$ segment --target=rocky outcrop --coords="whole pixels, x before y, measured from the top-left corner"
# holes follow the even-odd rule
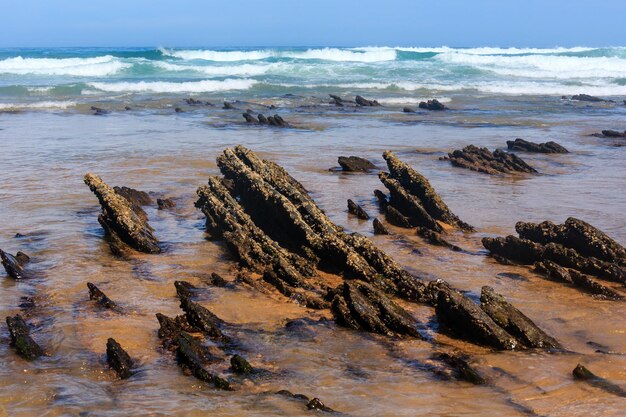
[[[615,395],[626,398],[626,390],[614,383],[604,378],[598,376],[593,373],[581,364],[577,364],[572,373],[575,379],[586,382],[590,385]]]
[[[402,111],[405,113],[414,113],[416,112],[414,108],[408,107],[404,107]]]
[[[437,100],[436,99],[432,99],[425,102],[420,102],[418,108],[423,109],[437,111],[447,110],[448,108]]]
[[[518,138],[513,141],[507,141],[507,146],[509,150],[514,151],[518,151],[540,153],[568,153],[569,151],[565,148],[557,143],[552,141],[549,141],[545,143],[539,143],[530,142],[520,138]]]
[[[158,198],[157,201],[157,206],[159,210],[164,210],[171,209],[176,207],[176,202],[171,198],[163,198],[165,199]]]
[[[19,252],[14,256],[9,253],[4,251],[0,249],[0,259],[4,268],[9,276],[17,280],[27,279],[32,277],[30,273],[25,270],[25,265],[30,259],[25,253]]]
[[[15,349],[19,356],[29,361],[36,359],[44,354],[42,348],[34,341],[30,335],[30,330],[27,324],[19,314],[12,317],[10,316],[5,319],[10,333],[11,344]]]
[[[338,157],[338,162],[341,167],[343,171],[350,172],[366,172],[377,169],[373,163],[366,159],[355,156],[351,156],[347,157],[343,156]]]
[[[159,243],[145,217],[145,213],[141,214],[134,210],[132,204],[104,182],[101,178],[89,172],[84,179],[85,183],[97,197],[102,208],[98,220],[110,239],[109,243],[113,253],[120,254],[124,252],[123,243],[138,251],[148,253],[157,253],[161,251]]]
[[[390,233],[389,232],[382,222],[377,218],[373,219],[373,224],[374,234],[379,235],[387,235]]]
[[[538,172],[519,157],[513,153],[508,153],[498,149],[492,153],[486,148],[480,148],[473,145],[469,145],[461,150],[455,150],[446,157],[440,158],[443,160],[449,160],[453,166],[464,168],[483,173],[494,175],[517,173],[534,173]]]
[[[407,164],[398,159],[392,152],[386,151],[383,155],[389,169],[389,173],[380,172],[379,177],[381,181],[390,192],[390,197],[387,202],[384,194],[377,196],[383,202],[384,210],[392,213],[388,219],[395,224],[401,226],[407,224],[411,227],[421,227],[439,233],[444,232],[440,222],[467,231],[472,231],[473,227],[462,221],[455,215],[451,211],[434,189],[426,178]],[[406,222],[390,209],[394,208],[405,218]]]
[[[568,218],[564,224],[558,225],[548,221],[537,223],[518,222],[515,227],[520,237],[512,236],[493,238],[483,238],[482,243],[493,255],[522,264],[535,266],[535,270],[555,280],[571,284],[591,293],[605,297],[618,299],[624,296],[621,290],[599,283],[598,279],[626,284],[626,251],[621,245],[601,231],[587,223],[575,218]]]
[[[262,114],[258,114],[256,120],[251,114],[247,112],[242,114],[247,123],[252,124],[264,125],[278,127],[290,127],[291,125],[284,120],[280,115],[276,114],[274,116],[270,116],[266,117]]]
[[[101,291],[97,286],[92,283],[87,282],[87,286],[89,291],[89,296],[90,300],[94,300],[99,306],[103,308],[108,309],[115,311],[121,311],[120,307]]]
[[[106,349],[107,363],[109,364],[110,368],[114,370],[121,379],[127,379],[133,375],[132,369],[134,365],[134,362],[129,355],[115,339],[111,338],[107,339]]]
[[[585,94],[579,94],[571,96],[571,100],[577,101],[594,102],[603,102],[608,101],[601,98]]]
[[[601,133],[595,133],[591,136],[606,138],[626,138],[626,130],[622,132],[621,131],[611,130],[602,130]]]
[[[369,220],[369,216],[365,210],[360,206],[350,199],[347,200],[348,212],[356,216],[360,219],[365,220]]]
[[[380,106],[380,104],[375,100],[370,100],[366,99],[359,95],[355,96],[355,101],[358,106],[369,107],[376,106]]]

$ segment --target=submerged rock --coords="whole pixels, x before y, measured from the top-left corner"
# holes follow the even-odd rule
[[[603,390],[609,393],[622,397],[626,397],[626,390],[612,382],[604,378],[597,376],[590,371],[585,367],[578,363],[572,372],[575,379],[584,381],[591,385],[595,387]]]
[[[601,98],[585,94],[579,94],[571,96],[571,100],[577,101],[596,102],[601,102],[608,101]]]
[[[6,317],[6,322],[9,330],[11,341],[11,345],[15,348],[17,353],[23,358],[29,361],[36,359],[44,354],[42,348],[34,341],[30,335],[30,330],[28,326],[21,316],[19,315]]]
[[[455,166],[493,175],[516,173],[538,173],[535,169],[529,165],[519,157],[513,153],[508,153],[498,149],[492,153],[486,148],[480,148],[473,145],[469,145],[461,150],[456,150],[441,159],[448,160]]]
[[[404,113],[415,113],[416,111],[416,110],[410,107],[404,107],[403,110]]]
[[[206,360],[202,358],[201,354],[204,350],[198,347],[199,343],[190,335],[182,332],[178,339],[177,357],[180,365],[183,369],[188,371],[199,380],[212,384],[216,388],[224,390],[232,390],[229,382],[223,378],[211,372],[204,368],[204,363]]]
[[[368,220],[369,216],[362,207],[355,203],[350,199],[347,200],[348,212],[352,214],[353,214],[359,218],[360,219],[364,220]]]
[[[555,142],[551,141],[544,143],[538,143],[530,142],[520,138],[518,138],[513,141],[507,141],[507,146],[509,150],[516,151],[521,151],[541,153],[566,153],[570,152],[567,149]]]
[[[237,374],[242,375],[248,375],[254,373],[254,369],[250,363],[244,358],[237,354],[232,356],[230,360],[231,366],[232,371]]]
[[[420,102],[418,107],[422,109],[438,111],[445,110],[449,109],[437,100],[435,99],[431,99],[433,100],[429,100],[426,102]]]
[[[184,298],[193,297],[196,292],[197,292],[198,288],[190,283],[186,281],[175,281],[174,283],[175,289],[176,287],[177,296],[182,299]]]
[[[130,203],[135,206],[147,206],[151,205],[155,202],[147,192],[134,189],[129,187],[124,186],[120,187],[116,186],[112,188],[119,195],[123,197]]]
[[[122,379],[126,379],[133,375],[132,369],[134,365],[134,362],[129,355],[114,338],[110,338],[107,340],[106,349],[107,361],[109,365],[117,374]]]
[[[355,96],[355,101],[358,106],[370,107],[373,106],[380,106],[380,104],[375,100],[368,100],[359,95]]]
[[[176,207],[176,202],[171,198],[167,198],[163,199],[159,198],[157,200],[157,205],[159,210],[160,210],[170,209]]]
[[[97,196],[103,211],[99,216],[98,220],[105,231],[109,235],[113,238],[111,247],[114,252],[118,252],[121,250],[118,243],[123,242],[129,246],[139,251],[147,253],[160,253],[159,243],[146,219],[137,214],[128,200],[117,193],[96,175],[87,173],[84,180],[94,194]]]
[[[432,357],[435,359],[444,363],[452,368],[456,375],[454,375],[456,379],[462,380],[477,385],[482,385],[487,384],[488,380],[469,364],[468,358],[463,355],[444,352],[438,352]]]
[[[9,253],[4,251],[0,249],[0,259],[8,275],[13,278],[18,280],[31,278],[31,275],[24,269],[24,265],[28,262],[30,258],[25,254],[18,252],[15,257]]]
[[[118,311],[120,310],[116,303],[114,302],[92,283],[87,282],[87,286],[89,291],[89,296],[90,300],[95,300],[97,304],[104,308]]]
[[[375,170],[376,166],[368,160],[360,157],[354,156],[344,157],[346,156],[341,156],[338,158],[338,162],[341,167],[343,171],[350,172],[367,172],[371,170]]]

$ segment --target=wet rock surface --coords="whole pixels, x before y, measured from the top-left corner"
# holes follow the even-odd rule
[[[126,379],[132,376],[132,370],[134,363],[130,356],[114,338],[110,338],[107,340],[106,349],[107,363],[117,374],[122,379]]]
[[[607,101],[607,100],[594,96],[593,96],[586,94],[579,94],[571,96],[571,100],[577,101],[592,102],[603,102]]]
[[[350,199],[348,199],[347,202],[348,212],[356,216],[360,219],[364,220],[368,220],[370,218],[363,208]]]
[[[493,153],[486,148],[480,148],[473,145],[469,145],[461,150],[455,150],[447,156],[440,159],[445,160],[449,160],[454,166],[492,175],[508,174],[515,173],[537,173],[537,170],[530,166],[522,159],[513,153],[510,153],[497,149]]]
[[[140,252],[151,253],[161,253],[159,243],[145,217],[145,213],[141,214],[133,210],[133,205],[97,176],[88,172],[84,179],[85,183],[98,198],[102,211],[98,218],[101,225],[111,239],[109,243],[113,252],[118,255],[124,252],[124,248],[121,242]]]
[[[624,296],[623,291],[599,282],[597,279],[626,284],[626,252],[624,247],[601,231],[584,221],[574,218],[568,218],[564,224],[558,225],[548,221],[537,223],[518,222],[515,227],[520,237],[512,236],[493,238],[483,238],[482,245],[494,255],[526,265],[535,265],[535,270],[557,281],[571,284],[591,293],[609,298],[620,299]]]
[[[341,167],[343,171],[350,172],[367,172],[371,170],[375,170],[376,166],[371,162],[367,159],[355,156],[351,156],[347,157],[343,156],[338,157],[338,162]]]
[[[4,251],[0,249],[0,259],[4,268],[9,276],[17,280],[26,279],[31,278],[31,275],[25,270],[24,265],[29,262],[30,258],[26,254],[19,252],[14,256],[9,253]]]
[[[375,100],[369,100],[359,95],[355,96],[355,101],[358,106],[369,107],[376,106],[380,106],[380,104]]]
[[[116,311],[121,311],[120,307],[101,291],[97,286],[92,283],[86,283],[89,291],[89,299],[94,301],[101,307],[106,309],[110,309]]]
[[[424,101],[420,102],[418,107],[421,109],[431,110],[434,111],[438,111],[447,110],[448,108],[436,99],[432,99],[425,102]]]
[[[568,153],[569,151],[565,148],[557,143],[552,141],[550,141],[543,143],[539,143],[530,142],[520,138],[518,138],[513,141],[507,141],[507,146],[509,150],[514,151],[519,151],[541,153]]]
[[[373,221],[373,226],[374,234],[379,235],[387,235],[390,233],[389,232],[383,223],[377,218],[376,217]]]
[[[575,379],[583,381],[595,387],[615,395],[626,398],[626,390],[618,385],[604,378],[598,376],[594,374],[584,366],[579,364],[573,369],[572,373]]]
[[[42,349],[33,339],[30,335],[30,328],[20,314],[13,316],[6,317],[6,322],[8,327],[12,346],[14,347],[18,355],[29,361],[35,360],[44,354]]]

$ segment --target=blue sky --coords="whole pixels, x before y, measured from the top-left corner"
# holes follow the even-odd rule
[[[180,0],[0,0],[3,17],[0,27],[0,46],[326,46],[354,46],[377,45],[400,46],[532,46],[542,47],[559,46],[614,46],[626,44],[624,21],[626,17],[626,0],[382,0],[378,1],[368,0],[224,0],[220,1]]]

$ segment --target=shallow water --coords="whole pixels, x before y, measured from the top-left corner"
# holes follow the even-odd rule
[[[6,326],[0,334],[0,411],[12,416],[109,415],[310,415],[303,405],[268,393],[283,389],[318,397],[331,407],[353,416],[476,415],[575,415],[623,415],[626,400],[573,380],[571,372],[578,362],[621,386],[626,386],[626,303],[599,300],[573,289],[545,280],[523,267],[500,265],[484,255],[480,237],[513,233],[516,220],[563,222],[569,215],[581,218],[626,244],[626,148],[613,146],[615,141],[587,136],[604,128],[625,128],[626,110],[616,107],[578,105],[550,98],[518,100],[507,98],[483,100],[475,98],[450,103],[460,110],[438,114],[402,114],[387,109],[361,112],[283,110],[285,118],[306,129],[265,129],[240,125],[238,112],[201,109],[179,114],[134,111],[97,117],[73,112],[0,114],[0,220],[0,248],[10,252],[23,251],[31,255],[38,279],[18,283],[0,273],[0,316],[18,313],[20,296],[40,296],[42,305],[27,318],[37,326],[33,336],[50,355],[31,364],[20,359],[8,345]],[[210,288],[201,303],[231,324],[228,331],[239,339],[250,362],[271,372],[259,380],[245,382],[236,392],[219,392],[182,373],[171,354],[159,352],[157,312],[172,316],[180,313],[173,282],[182,279],[198,285],[213,271],[233,280],[237,267],[221,243],[205,240],[203,215],[193,207],[196,188],[217,172],[215,158],[222,149],[240,143],[279,163],[304,184],[332,220],[350,230],[363,233],[410,270],[425,278],[441,278],[477,296],[482,285],[491,285],[564,345],[570,353],[494,352],[442,336],[427,326],[434,313],[429,307],[410,306],[426,335],[471,353],[477,365],[492,381],[485,387],[438,379],[424,366],[433,350],[432,343],[421,341],[392,341],[315,321],[328,313],[304,309],[277,294],[264,294],[241,285],[233,289]],[[468,251],[459,253],[428,245],[407,230],[395,229],[392,236],[372,236],[372,223],[347,216],[346,199],[351,197],[371,214],[378,213],[372,191],[383,188],[375,174],[350,175],[328,172],[340,154],[368,157],[384,170],[381,153],[388,148],[425,175],[456,215],[478,228],[474,235],[453,234],[451,240]],[[146,210],[156,234],[168,249],[161,255],[137,255],[129,262],[112,257],[96,218],[100,207],[81,179],[90,170],[112,185],[124,185],[177,198],[175,211]],[[497,178],[452,167],[437,157],[471,143],[493,149],[518,136],[538,143],[554,139],[572,152],[564,155],[522,154],[540,172],[537,176]],[[141,362],[139,373],[126,381],[117,381],[104,363],[105,342],[112,336]],[[91,281],[125,309],[126,315],[100,311],[88,299],[86,283]],[[286,321],[310,317],[295,330],[286,330]],[[596,344],[602,345],[614,354],[596,353]]]

